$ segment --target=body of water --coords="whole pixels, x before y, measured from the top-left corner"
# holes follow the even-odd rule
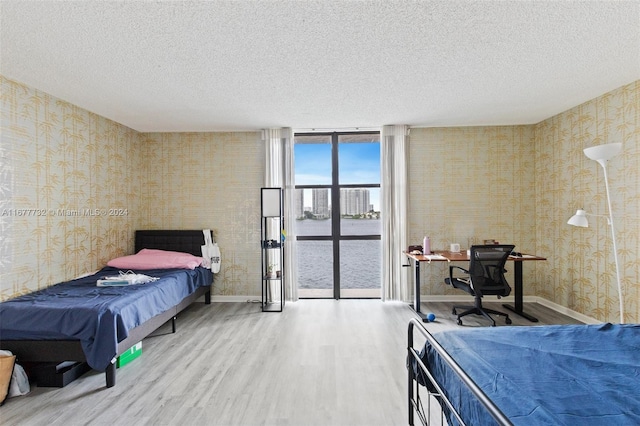
[[[381,240],[345,240],[340,242],[340,286],[345,289],[380,288],[381,284]],[[334,263],[332,241],[297,241],[297,248],[298,274],[299,288],[308,289],[333,289],[333,269]],[[341,234],[346,235],[375,235],[381,233],[381,221],[377,219],[341,219]],[[301,220],[296,222],[296,235],[331,235],[331,220]]]

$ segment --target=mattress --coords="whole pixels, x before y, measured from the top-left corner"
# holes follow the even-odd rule
[[[213,278],[210,270],[200,267],[193,269],[166,269],[133,271],[161,279],[148,283],[119,287],[98,287],[95,282],[102,277],[118,275],[119,269],[106,267],[96,274],[56,285],[0,303],[0,340],[80,340],[89,366],[103,372],[117,354],[118,343],[127,338],[129,331],[155,316],[172,308],[201,286],[210,286]]]
[[[576,325],[490,328],[446,331],[434,334],[435,338],[480,388],[515,425],[640,425],[640,325],[597,325]],[[494,420],[428,342],[420,353],[421,358],[465,422],[471,425],[486,425],[495,424]],[[445,409],[450,424],[458,424],[455,420]]]

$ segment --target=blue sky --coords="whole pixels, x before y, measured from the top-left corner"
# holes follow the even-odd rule
[[[380,147],[379,142],[373,143],[339,143],[339,175],[341,184],[360,184],[380,183]],[[331,184],[331,143],[319,144],[304,143],[295,145],[295,184],[302,185]],[[371,190],[371,201],[376,209],[379,210],[379,190]],[[304,206],[308,206],[307,199]]]

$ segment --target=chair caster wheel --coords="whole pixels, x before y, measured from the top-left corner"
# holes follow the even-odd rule
[[[505,320],[505,323],[508,324],[512,324],[512,320],[511,319],[507,317]]]
[[[461,326],[462,325],[463,325],[462,321],[463,320],[459,319],[457,320],[457,324]]]
[[[456,308],[453,308],[452,311],[452,315],[457,315],[457,313]]]

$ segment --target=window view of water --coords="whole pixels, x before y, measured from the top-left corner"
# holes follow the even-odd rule
[[[380,297],[381,279],[381,241],[377,239],[381,235],[380,206],[380,132],[336,132],[295,134],[295,172],[296,192],[292,214],[296,221],[297,244],[298,286],[300,297],[323,298]]]
[[[380,288],[381,278],[381,240],[341,240],[340,245],[341,258],[340,263],[340,278],[341,288],[348,289],[375,289]],[[304,289],[333,289],[333,250],[331,241],[297,241],[298,278],[299,288]],[[341,219],[342,230],[348,229],[348,235],[379,235],[381,231],[381,219]],[[331,228],[330,219],[322,220],[296,220],[296,235],[329,235]]]

